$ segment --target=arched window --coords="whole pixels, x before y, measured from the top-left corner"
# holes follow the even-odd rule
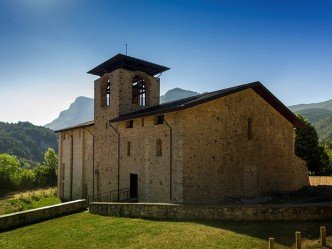
[[[111,97],[110,86],[110,80],[107,81],[106,90],[106,104],[107,106],[110,105],[111,101]]]
[[[157,139],[156,142],[156,156],[160,156],[158,157],[162,156],[162,143],[161,139]]]
[[[109,106],[111,103],[111,81],[109,80],[106,81],[108,82],[102,83],[101,92],[101,105],[104,106]]]
[[[144,79],[139,76],[135,76],[133,79],[132,84],[132,104],[143,106],[147,105],[146,104],[146,85]]]

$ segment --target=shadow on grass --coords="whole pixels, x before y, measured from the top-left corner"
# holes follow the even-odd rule
[[[198,220],[190,220],[186,221],[182,220],[166,220],[172,222],[190,222],[234,232],[234,233],[246,235],[260,239],[267,241],[271,237],[275,238],[275,243],[288,247],[292,247],[295,243],[295,231],[301,231],[302,240],[307,239],[313,241],[319,242],[320,234],[320,226],[325,226],[327,230],[327,237],[332,231],[332,219],[327,220],[298,221],[220,221]],[[332,248],[330,244],[329,246],[324,248]],[[154,219],[146,219],[151,221]]]
[[[318,241],[320,236],[320,226],[325,226],[329,231],[328,227],[332,229],[332,220],[316,220],[314,221],[281,221],[269,222],[265,221],[259,222],[249,222],[241,221],[237,222],[233,221],[200,221],[197,223],[217,228],[224,229],[232,231],[236,233],[243,234],[258,238],[264,240],[268,241],[268,237],[273,237],[276,243],[289,247],[295,244],[295,232],[300,231],[303,239],[316,240]]]

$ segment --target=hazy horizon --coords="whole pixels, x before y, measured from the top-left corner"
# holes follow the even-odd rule
[[[77,96],[66,108],[62,110],[57,114],[55,118],[46,123],[42,124],[37,124],[33,123],[34,125],[43,126],[48,124],[55,120],[55,119],[59,117],[59,114],[63,111],[68,110],[71,104],[74,103],[77,98],[82,97],[93,99],[93,95],[92,97],[84,96]],[[28,122],[32,123],[31,121],[27,120],[8,121],[6,121],[0,120],[1,123],[1,121],[4,122],[12,123],[23,122]],[[310,103],[299,103],[291,106],[301,105],[312,104],[319,103],[317,102],[312,102]],[[332,98],[330,99],[328,99],[320,101],[318,102],[325,102],[331,100],[332,100]],[[196,90],[186,89],[182,89],[185,90],[189,90],[194,91]],[[173,89],[168,89],[171,90]],[[290,107],[289,105],[288,107]]]
[[[172,68],[161,75],[161,94],[175,87],[200,92],[212,91],[253,81],[260,81],[287,106],[298,104],[322,102],[332,98],[331,83],[332,73],[330,69],[332,56],[332,1],[294,1],[290,2],[272,1],[255,1],[254,5],[245,1],[204,1],[198,0],[188,3],[180,0],[162,1],[131,1],[130,4],[117,1],[93,0],[2,0],[0,4],[0,98],[1,111],[0,121],[9,122],[28,121],[38,125],[45,125],[53,120],[79,96],[93,97],[93,82],[97,77],[87,74],[87,71],[116,54],[125,52],[125,44],[128,43],[128,55],[164,65]]]

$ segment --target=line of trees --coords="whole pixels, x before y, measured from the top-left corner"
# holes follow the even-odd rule
[[[0,154],[0,195],[4,195],[10,191],[20,190],[27,189],[31,189],[37,187],[55,186],[57,182],[57,171],[58,157],[53,148],[48,148],[44,155],[44,162],[35,166],[31,166],[26,160],[22,160],[14,156],[7,154]]]
[[[309,121],[299,114],[298,116],[302,121],[305,124],[303,128],[295,128],[295,154],[307,162],[308,170],[310,174],[315,175],[328,175],[332,174],[332,141],[325,141],[320,144],[318,135],[314,127],[309,122]]]

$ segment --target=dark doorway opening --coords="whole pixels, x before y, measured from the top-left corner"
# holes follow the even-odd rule
[[[132,174],[131,172],[130,177],[130,199],[134,201],[137,201],[138,199],[138,174]]]

